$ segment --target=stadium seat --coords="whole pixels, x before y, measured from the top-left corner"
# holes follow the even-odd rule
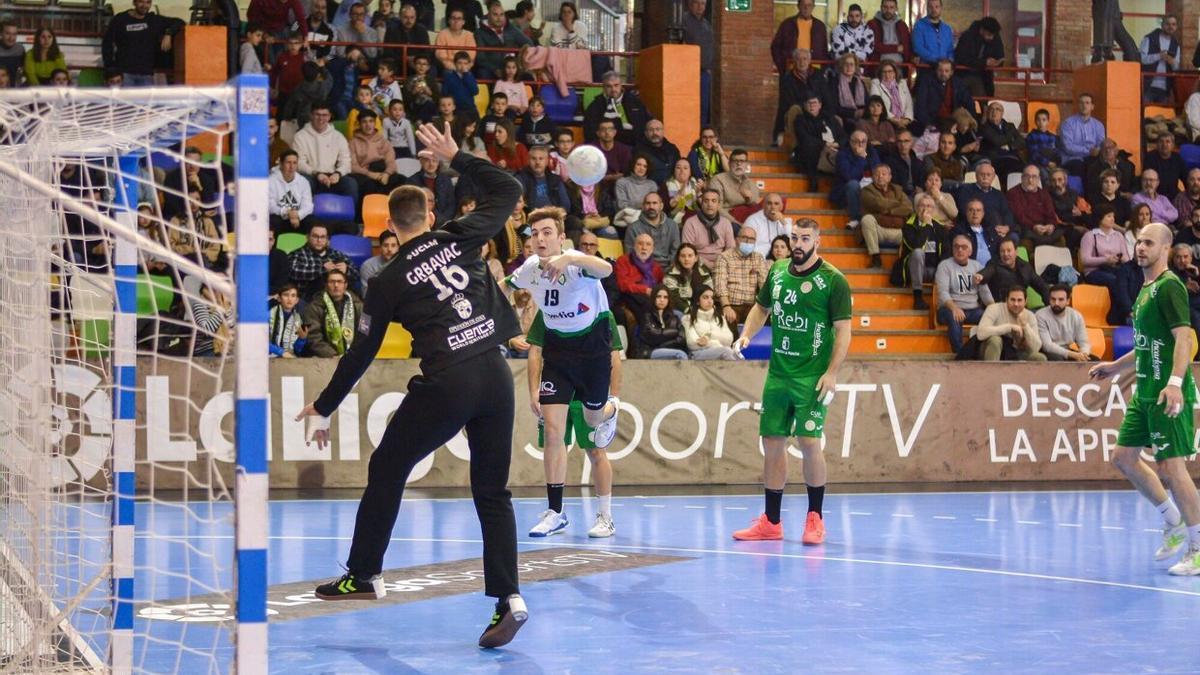
[[[362,206],[364,225],[364,237],[378,238],[387,228],[386,221],[389,216],[388,207],[388,196],[381,194],[372,194],[365,197]]]
[[[1048,245],[1040,245],[1035,247],[1034,254],[1034,258],[1035,272],[1040,275],[1045,268],[1050,264],[1055,264],[1061,267],[1073,267],[1073,262],[1072,257],[1069,249],[1065,247],[1052,246]]]
[[[108,320],[94,319],[77,322],[76,333],[85,356],[95,358],[107,356],[111,350],[111,328],[112,322]]]
[[[276,248],[286,253],[290,253],[301,248],[306,245],[307,237],[303,233],[289,232],[278,235],[276,239]]]
[[[743,357],[747,360],[769,360],[772,350],[772,344],[771,327],[768,325],[762,328],[754,337],[742,352]]]
[[[1176,111],[1170,106],[1146,105],[1143,111],[1143,119],[1147,119],[1155,117],[1161,117],[1167,120],[1172,120],[1176,118]]]
[[[330,221],[355,222],[355,206],[354,201],[351,197],[329,193],[314,195],[313,216],[319,221]]]
[[[1111,307],[1111,300],[1108,287],[1086,284],[1077,284],[1072,290],[1072,306],[1083,315],[1085,326],[1092,327],[1103,327],[1108,325],[1107,317]]]
[[[1069,175],[1067,179],[1068,187],[1075,191],[1077,194],[1084,194],[1084,187],[1082,178],[1078,176]]]
[[[1113,329],[1112,334],[1112,358],[1117,359],[1124,355],[1133,349],[1134,345],[1134,332],[1132,326],[1118,326]]]
[[[1026,288],[1026,308],[1031,311],[1035,311],[1045,306],[1045,303],[1041,296],[1034,287],[1030,286]]]
[[[1017,256],[1018,258],[1027,262],[1029,261],[1029,254],[1027,249],[1023,246],[1017,246]]]
[[[344,119],[340,120],[333,120],[331,123],[335,130],[340,133],[344,136],[348,136],[347,132],[348,126],[348,121]]]
[[[82,87],[101,87],[105,85],[104,72],[103,68],[82,68],[78,74],[76,81],[77,86]]]
[[[161,312],[168,312],[174,303],[175,295],[171,277],[161,275],[139,274],[136,289],[137,297],[136,304],[138,316],[154,317]]]
[[[603,93],[603,88],[596,86],[589,86],[581,88],[582,106],[583,110],[586,110],[593,100]]]
[[[598,237],[598,252],[602,257],[614,260],[614,261],[624,255],[624,250],[622,240],[602,237]]]
[[[1195,168],[1200,168],[1200,145],[1190,144],[1185,144],[1180,147],[1180,153],[1189,171]]]
[[[178,168],[180,161],[177,157],[163,152],[152,152],[150,155],[150,168],[153,170],[161,170],[165,172],[170,172]]]
[[[487,116],[490,103],[490,93],[487,87],[483,86],[478,88],[477,94],[475,98],[475,106],[480,118]]]
[[[355,235],[339,234],[333,236],[330,241],[331,248],[342,253],[349,257],[356,267],[360,267],[368,259],[372,256],[372,245],[371,240],[365,237]]]
[[[1012,101],[1008,101],[999,99],[994,99],[988,103],[999,102],[1004,107],[1003,119],[1011,123],[1019,130],[1022,123],[1022,111],[1020,103]]]
[[[112,318],[115,305],[115,296],[112,279],[106,275],[78,272],[71,275],[68,285],[70,314],[74,321],[101,320],[108,320]]]
[[[236,195],[225,193],[223,200],[224,214],[234,214],[236,210]],[[235,226],[235,222],[230,222],[227,224],[231,227]]]
[[[402,325],[395,323],[390,323],[379,351],[376,356],[377,359],[407,359],[411,357],[412,349],[412,335]]]
[[[1023,175],[1019,172],[1015,172],[1007,175],[1006,184],[1006,190],[1010,189],[1020,184]]]
[[[1053,133],[1057,133],[1061,120],[1061,111],[1058,103],[1034,101],[1027,101],[1025,119],[1027,132],[1035,129],[1035,118],[1036,112],[1040,109],[1046,110],[1049,116],[1048,130]]]
[[[574,121],[575,112],[579,104],[579,96],[572,88],[566,97],[560,96],[555,85],[551,84],[545,84],[540,88],[539,93],[545,104],[546,114],[552,121],[561,124],[567,124]]]
[[[1090,327],[1086,329],[1091,348],[1089,353],[1099,359],[1103,359],[1107,350],[1107,341],[1103,329],[1096,327]]]

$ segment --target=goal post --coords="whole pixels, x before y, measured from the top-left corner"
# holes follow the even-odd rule
[[[268,324],[268,83],[265,75],[243,75],[222,86],[124,89],[33,88],[0,92],[0,543],[0,672],[267,672]],[[232,399],[217,439],[200,447],[179,432],[196,428],[203,413],[194,401],[230,394]],[[167,429],[148,410],[164,404],[173,412]]]

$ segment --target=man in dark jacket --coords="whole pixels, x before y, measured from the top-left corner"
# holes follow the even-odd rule
[[[183,28],[184,23],[181,19],[166,18],[150,12],[152,0],[134,0],[133,9],[117,15],[110,21],[102,41],[103,66],[121,71],[123,75],[123,87],[153,86],[155,64],[159,54],[171,52],[173,35]]]
[[[1186,177],[1187,167],[1179,152],[1175,151],[1175,139],[1172,133],[1163,133],[1156,141],[1156,149],[1146,155],[1143,165],[1142,170],[1153,169],[1158,173],[1160,179],[1159,192],[1173,201],[1180,191],[1180,182]]]
[[[797,0],[798,13],[780,23],[771,44],[772,59],[778,73],[785,73],[788,69],[788,62],[793,50],[802,44],[798,39],[800,27],[804,26],[809,33],[809,47],[813,60],[824,61],[831,59],[828,48],[829,33],[825,23],[813,16],[815,0]]]
[[[613,71],[604,74],[602,78],[603,92],[592,101],[585,111],[583,128],[585,140],[590,143],[595,143],[597,139],[597,130],[602,120],[608,119],[613,121],[617,132],[617,141],[631,147],[637,144],[645,135],[645,127],[652,117],[645,105],[634,91],[622,88],[620,75]]]
[[[1005,297],[1009,288],[1015,287],[1024,288],[1033,287],[1039,294],[1045,303],[1049,305],[1049,288],[1045,281],[1037,274],[1031,264],[1017,256],[1016,245],[1011,239],[1003,239],[997,245],[997,255],[988,262],[980,273],[982,283],[986,283],[994,297]]]
[[[450,221],[457,215],[457,201],[454,184],[450,176],[440,170],[440,164],[436,159],[425,155],[418,157],[421,165],[421,170],[407,178],[406,184],[427,188],[433,192],[435,205],[434,209],[437,225]]]
[[[781,76],[778,104],[773,132],[776,145],[781,145],[788,112],[794,105],[803,108],[810,94],[819,95],[823,107],[831,107],[827,105],[829,98],[827,80],[821,76],[822,72],[812,66],[811,50],[803,49],[794,49],[791,61],[791,68]]]
[[[934,71],[924,70],[919,73],[914,94],[914,116],[918,131],[922,132],[931,125],[942,129],[952,118],[953,112],[960,107],[973,112],[974,106],[969,86],[959,76],[954,75],[953,64],[949,59],[939,61]]]
[[[512,52],[490,51],[481,51],[476,55],[475,66],[475,74],[476,78],[497,80],[502,79],[505,56],[514,55],[521,46],[531,45],[530,39],[516,27],[509,24],[502,4],[497,0],[491,0],[488,7],[488,12],[485,23],[476,30],[474,35],[477,47],[512,47]]]
[[[536,146],[529,151],[529,164],[515,174],[522,187],[526,213],[547,206],[554,206],[566,210],[565,227],[566,233],[573,241],[577,241],[580,233],[583,229],[582,222],[574,211],[571,200],[563,179],[553,172],[548,170],[549,156],[547,148],[543,146]]]
[[[399,18],[388,20],[383,42],[390,44],[410,44],[431,45],[428,29],[418,23],[417,9],[412,5],[406,4],[401,8]],[[414,58],[419,55],[428,57],[433,62],[433,50],[414,49],[410,48],[406,53],[402,50],[391,50],[387,53],[399,64],[407,63],[410,70]]]
[[[1118,193],[1128,198],[1137,190],[1135,179],[1137,174],[1136,169],[1128,158],[1129,154],[1121,149],[1113,138],[1106,138],[1101,144],[1099,153],[1084,161],[1084,186],[1085,198],[1094,206],[1101,189],[1102,174],[1107,170],[1114,170],[1118,175]]]
[[[908,196],[912,197],[917,189],[924,189],[926,174],[925,163],[913,151],[914,140],[912,132],[906,129],[902,129],[896,133],[896,144],[894,149],[885,152],[883,159],[892,168],[892,182],[898,184]]]
[[[995,18],[988,16],[974,22],[966,31],[961,34],[955,49],[955,64],[971,69],[961,76],[975,96],[994,96],[995,92],[993,69],[1004,65],[1005,57],[1004,44],[1000,34],[1001,26]]]
[[[673,174],[675,164],[681,157],[678,147],[665,138],[665,129],[663,123],[656,119],[651,119],[646,123],[643,137],[638,142],[634,152],[643,154],[650,162],[648,177],[660,185],[666,182]]]
[[[836,154],[846,142],[844,128],[840,121],[830,112],[824,109],[821,96],[815,91],[810,91],[804,104],[804,111],[793,121],[793,130],[796,140],[796,145],[793,155],[793,162],[809,179],[810,190],[815,190],[821,166],[825,163],[827,170],[834,167]],[[826,158],[826,163],[821,162],[822,155]]]

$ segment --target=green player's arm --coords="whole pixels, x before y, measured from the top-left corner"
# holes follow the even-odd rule
[[[742,334],[735,343],[739,349],[743,349],[749,344],[751,340],[763,327],[769,317],[769,309],[766,307],[756,302],[747,316],[743,328]]]
[[[851,342],[851,336],[852,332],[850,319],[834,321],[833,325],[835,333],[835,342],[833,352],[826,373],[836,375],[844,361],[848,353]]]
[[[1189,326],[1180,326],[1172,329],[1172,334],[1174,338],[1174,345],[1172,369],[1171,375],[1182,378],[1186,373],[1192,359],[1193,347],[1192,341],[1193,329]]]
[[[576,265],[582,269],[591,277],[597,279],[602,279],[611,275],[613,271],[613,266],[604,259],[598,256],[585,254],[580,251],[572,251],[565,254],[570,256],[571,260],[571,264]]]

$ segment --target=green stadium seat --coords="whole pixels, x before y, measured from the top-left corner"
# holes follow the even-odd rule
[[[137,281],[137,315],[150,317],[169,310],[174,303],[175,295],[171,277],[159,275],[140,274]]]
[[[105,85],[104,72],[102,68],[82,68],[78,74],[76,81],[77,86],[82,87],[102,87]]]
[[[303,247],[306,243],[307,237],[301,233],[290,232],[278,235],[276,241],[276,247],[286,253],[290,253]]]

